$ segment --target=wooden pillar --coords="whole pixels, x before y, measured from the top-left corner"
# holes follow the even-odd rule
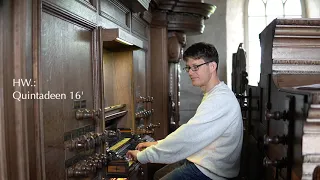
[[[12,1],[5,0],[0,3],[1,20],[0,23],[1,28],[0,35],[1,42],[0,47],[0,124],[0,179],[10,179],[20,180],[39,179],[34,177],[31,178],[31,174],[42,171],[40,169],[30,168],[36,164],[36,152],[36,145],[37,141],[35,140],[36,134],[35,123],[36,121],[34,107],[37,104],[32,100],[17,100],[13,98],[14,93],[21,94],[31,93],[35,91],[36,84],[34,81],[34,63],[37,59],[37,33],[38,29],[33,29],[34,25],[38,23],[36,11],[32,11],[34,7],[38,8],[38,0],[33,0],[20,1],[16,0]],[[25,81],[30,80],[35,86],[23,86],[13,82]]]
[[[154,110],[154,113],[152,117],[152,123],[155,124],[160,123],[160,128],[155,128],[155,139],[162,139],[168,135],[168,123],[169,125],[168,116],[168,92],[169,94],[168,85],[168,64],[167,41],[167,26],[162,26],[156,25],[158,26],[151,26],[151,48],[150,46],[151,52],[151,94],[154,98],[154,102],[153,102],[152,106]]]

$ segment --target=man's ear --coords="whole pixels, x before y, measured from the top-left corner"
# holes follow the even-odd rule
[[[215,62],[211,62],[213,63],[210,63],[212,67],[213,72],[215,70],[216,72],[217,67],[217,63]]]

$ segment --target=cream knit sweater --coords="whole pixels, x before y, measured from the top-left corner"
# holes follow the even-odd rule
[[[183,159],[187,159],[195,164],[201,172],[212,179],[216,180],[225,179],[222,177],[231,178],[237,176],[239,172],[240,164],[240,155],[242,146],[243,132],[242,116],[239,104],[233,93],[225,83],[221,82],[209,91],[210,92],[205,93],[201,103],[197,109],[196,113],[187,123],[182,125],[175,131],[168,135],[165,139],[158,141],[158,144],[149,147],[137,154],[137,158],[140,163],[164,163],[169,164],[179,161]]]

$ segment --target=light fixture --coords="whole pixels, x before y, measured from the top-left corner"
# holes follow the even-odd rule
[[[103,42],[103,48],[108,49],[114,51],[124,51],[142,49],[143,47],[143,41],[137,38],[131,34],[127,32],[120,29],[121,28],[106,29],[100,28],[101,30],[101,39]]]
[[[129,42],[119,38],[118,36],[115,40],[116,41],[122,43],[126,45],[132,46],[134,44],[130,43]]]

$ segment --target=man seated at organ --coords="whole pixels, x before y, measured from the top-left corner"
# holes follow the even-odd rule
[[[198,107],[196,113],[187,123],[182,125],[176,130],[163,139],[155,142],[147,142],[138,144],[135,150],[128,151],[127,156],[132,159],[136,160],[143,164],[148,163],[163,163],[168,165],[156,172],[154,179],[170,180],[185,179],[201,180],[210,179],[220,180],[237,177],[240,166],[240,155],[242,146],[243,132],[242,116],[239,104],[234,94],[224,82],[220,81],[217,73],[219,61],[218,53],[216,49],[213,45],[201,42],[191,45],[184,53],[183,58],[187,65],[184,69],[189,75],[192,82],[193,86],[200,87],[204,94],[201,104]]]

